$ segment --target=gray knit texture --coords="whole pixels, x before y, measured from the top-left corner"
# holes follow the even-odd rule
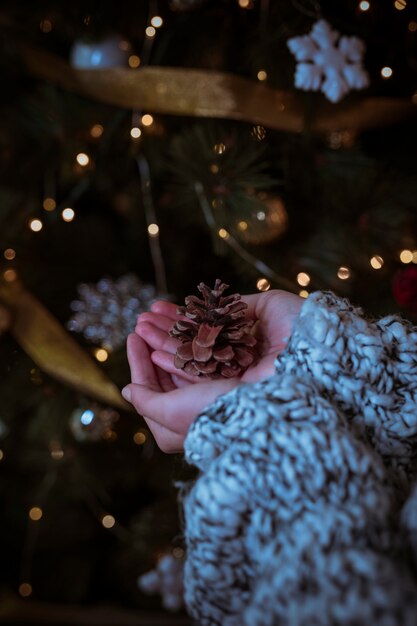
[[[416,626],[417,618],[417,330],[395,316],[375,322],[365,321],[361,311],[329,292],[313,293],[304,303],[286,349],[276,359],[276,374],[260,383],[243,385],[221,397],[196,418],[185,441],[186,460],[199,469],[199,476],[183,497],[187,554],[185,573],[185,599],[190,613],[201,626],[343,625]]]

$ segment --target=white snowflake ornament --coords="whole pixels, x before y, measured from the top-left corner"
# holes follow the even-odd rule
[[[313,26],[309,35],[302,36],[289,39],[287,44],[297,61],[295,77],[295,87],[300,89],[316,91],[321,90],[332,103],[338,102],[352,89],[363,89],[369,85],[369,76],[362,66],[365,44],[361,39],[353,36],[340,36],[339,32],[333,30],[325,20],[319,20]]]

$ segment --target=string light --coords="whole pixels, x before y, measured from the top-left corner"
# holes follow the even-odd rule
[[[382,257],[378,255],[374,255],[370,260],[370,264],[372,268],[377,270],[382,268],[384,264],[384,261]]]
[[[131,55],[128,60],[128,63],[130,67],[134,69],[135,68],[139,67],[141,62],[140,57],[136,55]]]
[[[133,127],[130,132],[130,134],[133,139],[137,139],[141,136],[142,132],[139,127]]]
[[[155,36],[156,32],[156,29],[152,26],[148,26],[145,32],[147,37],[151,38]]]
[[[9,261],[13,260],[16,256],[16,253],[14,249],[10,248],[9,248],[4,251],[4,258]]]
[[[52,460],[61,460],[64,456],[64,452],[62,448],[60,443],[58,441],[52,440],[49,445],[50,452]]]
[[[92,126],[90,130],[90,135],[94,138],[98,138],[102,136],[104,129],[102,125],[100,124],[96,124]]]
[[[246,221],[242,220],[243,221],[239,221],[237,226],[240,231],[246,231],[248,228],[248,223]]]
[[[16,279],[17,278],[17,274],[15,270],[13,269],[8,269],[3,273],[3,277],[6,282],[14,282]]]
[[[105,362],[108,358],[108,351],[103,348],[97,348],[94,353],[95,358],[100,362]]]
[[[370,2],[369,2],[366,0],[362,0],[359,4],[359,10],[363,12],[365,12],[369,10],[370,8]]]
[[[258,211],[256,215],[257,219],[260,221],[264,221],[266,218],[266,213],[263,211]]]
[[[52,23],[49,19],[45,19],[40,22],[40,29],[43,33],[47,33],[51,32],[52,28]]]
[[[264,292],[269,290],[271,286],[271,284],[269,280],[263,277],[257,280],[256,286],[259,291]]]
[[[23,597],[29,597],[32,593],[32,586],[28,583],[24,582],[19,585],[19,594]]]
[[[185,553],[183,548],[179,547],[175,547],[172,551],[172,555],[177,559],[181,559],[184,557]]]
[[[146,114],[142,116],[141,121],[143,125],[147,127],[152,125],[154,121],[154,120],[153,116],[149,114]]]
[[[220,169],[218,165],[216,164],[211,164],[210,166],[210,170],[213,174],[217,174],[218,173]]]
[[[155,223],[150,223],[148,227],[148,232],[151,237],[155,237],[159,235],[159,226]]]
[[[262,82],[267,80],[267,72],[264,70],[259,70],[257,74],[257,76],[258,80]]]
[[[43,223],[38,219],[32,219],[29,223],[29,228],[34,232],[39,232],[41,231],[43,227]]]
[[[395,8],[400,11],[405,9],[407,5],[407,4],[406,0],[395,0],[394,5]]]
[[[62,215],[62,219],[66,222],[70,222],[74,219],[75,215],[75,211],[72,208],[68,207],[64,209],[61,214]]]
[[[41,508],[39,507],[32,507],[29,511],[29,518],[33,521],[38,521],[42,518],[43,514],[43,512]]]
[[[4,453],[0,448],[0,460],[1,462],[4,458]]]
[[[400,261],[405,264],[411,263],[413,259],[413,254],[411,250],[405,249],[400,252]]]
[[[51,197],[46,197],[43,202],[43,206],[44,210],[49,212],[53,211],[56,207],[56,203],[55,199]]]
[[[239,3],[240,8],[248,9],[252,8],[253,5],[252,0],[238,0],[238,5]]]
[[[88,165],[90,161],[90,160],[89,156],[85,153],[80,153],[76,155],[76,160],[80,166],[84,167]]]
[[[214,145],[213,149],[215,153],[220,155],[224,153],[226,151],[226,147],[224,143],[219,143]]]
[[[410,21],[408,25],[408,30],[411,32],[416,32],[417,30],[417,22],[413,21]]]
[[[227,230],[223,228],[221,228],[218,230],[218,234],[220,238],[227,240],[230,236]]]
[[[388,79],[389,78],[393,75],[393,71],[391,67],[387,66],[386,66],[381,69],[381,75],[384,79]]]
[[[415,264],[417,264],[417,250],[415,250],[413,251],[413,255],[412,262]]]
[[[116,519],[111,515],[108,514],[103,516],[101,522],[104,528],[110,529],[111,528],[115,525]]]
[[[298,295],[303,298],[307,298],[309,294],[309,292],[307,290],[303,289],[301,290],[300,290]]]
[[[308,285],[309,285],[310,281],[311,280],[309,275],[308,274],[304,272],[301,272],[297,274],[297,278],[296,278],[299,285],[304,287]]]
[[[350,269],[345,266],[340,266],[337,273],[338,278],[342,280],[347,280],[350,276]]]
[[[145,433],[142,431],[137,431],[133,436],[133,440],[135,444],[139,445],[143,445],[146,441],[147,438]]]
[[[151,20],[151,25],[156,28],[160,28],[161,27],[163,23],[163,19],[159,16],[153,16]]]
[[[131,46],[128,40],[121,40],[118,45],[119,49],[125,52],[129,51]]]
[[[253,126],[251,132],[252,136],[256,138],[257,140],[262,141],[266,136],[266,129],[261,125],[255,125],[257,126]]]

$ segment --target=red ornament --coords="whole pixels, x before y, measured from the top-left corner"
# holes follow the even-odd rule
[[[410,266],[399,270],[394,277],[392,288],[393,294],[396,301],[400,306],[417,312],[417,267],[414,266]]]

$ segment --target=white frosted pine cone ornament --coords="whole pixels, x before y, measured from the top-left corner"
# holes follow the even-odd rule
[[[97,41],[83,40],[76,40],[71,47],[70,56],[70,63],[73,68],[78,69],[100,69],[114,67],[126,67],[131,48],[130,43],[118,36],[114,35]]]
[[[155,286],[150,284],[143,284],[136,275],[129,273],[114,280],[110,278],[103,278],[96,284],[79,284],[78,289],[78,299],[73,301],[70,306],[74,313],[67,324],[68,329],[75,332],[82,333],[86,340],[94,344],[98,344],[110,352],[116,350],[124,344],[129,333],[134,331],[138,314],[150,309],[151,304],[157,299],[167,299],[166,294],[158,294]]]
[[[339,32],[332,29],[328,22],[322,19],[316,22],[308,35],[291,38],[287,43],[288,47],[295,57],[297,62],[295,77],[295,87],[308,91],[322,91],[331,102],[335,103],[339,101],[352,89],[360,90],[366,88],[369,84],[369,75],[363,67],[363,58],[365,51],[365,45],[362,40],[354,36],[341,36]]]

